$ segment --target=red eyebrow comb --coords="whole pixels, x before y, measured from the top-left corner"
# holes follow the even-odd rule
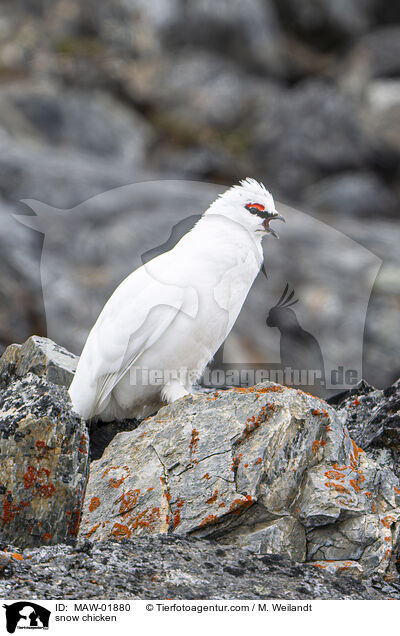
[[[254,208],[255,208],[260,211],[264,211],[265,210],[265,206],[261,204],[257,203],[250,203],[245,206],[247,209]]]

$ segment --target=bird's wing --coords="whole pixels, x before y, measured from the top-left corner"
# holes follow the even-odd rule
[[[182,287],[159,281],[142,266],[121,283],[104,307],[88,338],[79,362],[75,378],[78,382],[81,372],[95,390],[91,406],[91,416],[100,412],[102,404],[120,380],[131,368],[142,354],[157,341],[176,318],[181,311],[194,319],[198,310],[198,298],[196,290],[192,287]],[[168,279],[164,271],[163,280]]]

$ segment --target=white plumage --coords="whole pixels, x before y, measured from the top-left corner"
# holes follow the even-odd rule
[[[105,421],[127,418],[143,418],[156,411],[163,402],[170,402],[189,393],[195,380],[199,378],[205,367],[226,338],[234,324],[263,260],[261,240],[268,233],[277,234],[269,225],[270,219],[282,219],[275,210],[273,198],[263,185],[252,179],[246,179],[219,196],[203,215],[194,228],[181,239],[172,250],[157,257],[133,272],[120,284],[107,302],[88,337],[69,391],[74,410],[85,419],[99,418]]]

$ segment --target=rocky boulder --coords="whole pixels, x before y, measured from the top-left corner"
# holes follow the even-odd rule
[[[0,536],[3,541],[11,541],[21,547],[60,543],[74,543],[78,532],[80,514],[89,468],[89,439],[86,424],[72,413],[66,387],[61,385],[69,383],[76,361],[75,356],[45,338],[32,337],[23,346],[15,345],[9,346],[0,361],[0,454],[1,458],[0,475],[1,516],[0,523]]]
[[[84,504],[80,536],[92,540],[121,539],[150,534],[181,534],[214,539],[221,543],[251,548],[260,553],[285,554],[300,562],[311,562],[323,568],[352,569],[365,575],[375,572],[391,574],[397,549],[400,508],[400,488],[395,474],[369,457],[351,438],[345,426],[345,417],[323,401],[296,390],[269,383],[264,383],[254,387],[186,397],[164,408],[133,431],[117,434],[100,459],[93,462]]]
[[[9,346],[3,355],[0,359],[0,385],[7,386],[15,377],[20,378],[29,373],[33,373],[39,377],[45,377],[50,383],[63,386],[69,386],[72,380],[78,361],[78,357],[58,345],[49,339],[36,336],[32,336],[22,345],[14,344]]]
[[[400,478],[400,380],[384,390],[378,390],[362,381],[352,390],[339,399],[337,407],[339,411],[346,419],[346,424],[353,439],[365,449],[367,453],[383,466],[388,466]]]

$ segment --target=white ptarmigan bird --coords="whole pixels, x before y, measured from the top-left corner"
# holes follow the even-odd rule
[[[285,220],[276,211],[273,197],[262,184],[253,179],[247,178],[223,193],[212,203],[194,227],[169,251],[158,256],[133,272],[119,285],[105,305],[87,339],[69,392],[74,411],[86,420],[99,419],[106,421],[147,417],[166,402],[171,402],[190,393],[194,384],[230,332],[263,262],[262,238],[269,234],[279,237],[269,224],[271,220]]]

